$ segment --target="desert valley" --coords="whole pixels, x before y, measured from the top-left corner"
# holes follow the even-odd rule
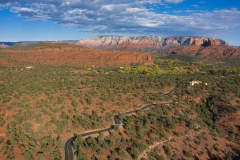
[[[79,0],[0,0],[0,133],[0,160],[240,160],[240,5],[239,0],[222,0],[218,1],[194,0],[96,0],[89,1]]]
[[[99,36],[89,40],[55,42],[51,41],[35,42],[1,43],[0,59],[0,159],[21,159],[26,160],[30,159],[47,160],[63,159],[96,160],[134,159],[138,160],[189,159],[238,159],[240,154],[240,48],[231,46],[223,40],[203,37],[172,37],[162,38],[158,36],[123,37],[119,36]]]

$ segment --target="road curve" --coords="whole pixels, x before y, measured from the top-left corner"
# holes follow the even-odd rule
[[[73,144],[72,146],[73,142],[73,137],[69,138],[65,143],[64,148],[64,155],[66,160],[74,160],[74,154],[72,148]]]
[[[64,160],[75,160],[75,158],[73,148],[73,143],[76,136],[73,136],[65,141],[64,148]],[[149,104],[137,110],[129,111],[121,113],[118,115],[114,115],[113,118],[114,123],[113,126],[116,125],[123,125],[123,124],[120,120],[119,116],[122,115],[126,115],[138,112],[139,111],[143,111],[147,109],[152,106],[156,106],[156,104]],[[81,134],[78,135],[82,135],[80,136],[85,137],[100,133],[101,132],[108,132],[114,129],[112,128],[114,127],[110,127],[110,128],[103,129],[95,131],[85,133]],[[165,96],[167,96],[177,90],[178,86],[177,84],[174,89],[165,94]],[[178,100],[176,99],[172,99],[172,102],[165,102],[160,104],[169,104],[178,102]]]

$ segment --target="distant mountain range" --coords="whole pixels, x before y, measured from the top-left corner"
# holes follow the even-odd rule
[[[24,44],[36,44],[44,42],[45,41],[20,41],[18,42],[0,42],[0,48],[7,48],[15,45]],[[66,43],[75,44],[80,40],[63,40],[59,41],[49,41],[52,43]]]
[[[145,48],[152,49],[167,49],[191,45],[200,45],[204,46],[215,45],[229,45],[224,40],[211,38],[203,37],[192,37],[188,36],[178,37],[171,37],[163,38],[159,36],[136,36],[132,37],[124,36],[97,36],[92,39],[88,40],[89,39],[75,40],[67,40],[55,41],[51,41],[49,42],[56,43],[68,43],[82,45],[90,48],[111,49],[147,49]],[[0,42],[0,48],[4,48],[15,45],[15,44],[20,43],[41,43],[45,41],[21,41],[19,42]]]
[[[0,42],[0,48],[6,48],[15,44],[17,42]]]
[[[184,46],[195,45],[209,46],[222,45],[229,45],[224,40],[211,38],[203,37],[190,37],[186,36],[182,37],[171,37],[163,38],[159,36],[137,36],[133,37],[121,36],[97,36],[90,40],[86,39],[84,39],[80,40],[77,44],[92,48],[111,49],[147,49],[145,48],[154,49],[166,49]]]
[[[171,37],[163,38],[159,36],[142,36],[138,37],[114,36],[97,36],[90,40],[84,39],[80,40],[77,44],[92,48],[109,49],[126,50],[130,50],[139,51],[147,53],[170,54],[197,56],[220,58],[231,57],[236,57],[240,58],[240,47],[233,47],[229,45],[226,41],[219,39],[204,37],[191,37],[187,36],[181,37]]]
[[[175,37],[171,37],[163,38],[159,36],[136,36],[132,37],[124,36],[97,36],[92,39],[73,40],[51,41],[51,43],[68,43],[73,44],[82,45],[89,48],[93,48],[115,50],[123,50],[138,51],[146,53],[171,54],[188,55],[195,56],[218,57],[240,57],[240,47],[234,47],[229,45],[226,41],[219,39],[204,37],[193,37],[189,36]],[[26,49],[34,44],[44,42],[42,41],[37,41],[33,42],[0,42],[0,48],[5,48],[9,47],[19,49]]]

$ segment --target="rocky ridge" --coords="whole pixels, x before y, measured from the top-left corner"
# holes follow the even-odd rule
[[[224,40],[211,38],[203,37],[190,37],[186,36],[182,37],[171,37],[163,38],[159,36],[137,36],[133,37],[123,36],[97,36],[90,40],[86,39],[83,39],[76,43],[76,44],[85,46],[91,48],[112,49],[116,48],[117,49],[142,49],[146,48],[155,49],[167,49],[177,47],[193,45],[196,46],[204,46],[204,47],[208,46],[225,45],[229,45]]]
[[[39,63],[49,65],[57,66],[66,65],[70,66],[91,67],[93,66],[98,67],[115,67],[126,66],[134,64],[141,64],[148,65],[153,64],[153,59],[152,61],[151,55],[128,51],[113,51],[94,49],[84,47],[73,44],[61,43],[57,43],[45,42],[39,44],[31,45],[30,47],[24,48],[20,45],[19,49],[13,48],[15,49],[9,48],[4,50],[4,54],[8,55],[12,61],[17,62],[24,62]],[[0,61],[1,63],[1,58]]]
[[[180,55],[197,56],[205,57],[218,58],[224,58],[229,57],[236,58],[240,58],[240,48],[233,47],[224,45],[215,45],[207,47],[195,46],[184,46],[180,48],[174,48],[167,50],[169,51],[162,52],[162,54],[175,54]]]
[[[91,48],[111,49],[126,50],[133,50],[146,52],[150,53],[171,54],[186,55],[193,56],[197,56],[217,58],[234,57],[240,58],[240,47],[235,47],[229,46],[228,43],[223,40],[219,39],[203,37],[190,37],[186,36],[182,37],[171,37],[163,38],[159,36],[142,36],[138,37],[116,36],[96,36],[92,40],[88,40],[84,39],[77,42],[78,45],[82,45]]]

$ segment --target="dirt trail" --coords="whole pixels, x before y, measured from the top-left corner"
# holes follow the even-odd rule
[[[140,160],[142,158],[148,159],[148,153],[152,151],[154,148],[162,146],[163,144],[167,142],[172,140],[174,138],[176,141],[184,137],[191,137],[196,135],[202,133],[202,131],[197,131],[199,132],[191,130],[189,132],[181,136],[177,137],[169,137],[165,140],[160,141],[156,142],[155,143],[151,145],[139,155],[138,160]]]

